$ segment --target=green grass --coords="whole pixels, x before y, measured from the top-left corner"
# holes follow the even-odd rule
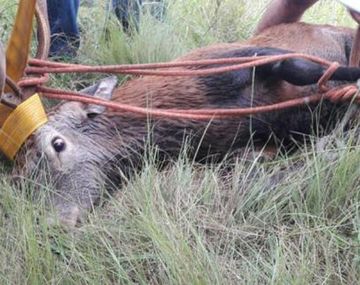
[[[1,166],[0,187],[0,284],[266,284],[358,284],[360,277],[360,154],[355,128],[348,139],[339,135],[322,152],[316,149],[316,139],[291,156],[279,156],[275,161],[265,162],[239,160],[229,167],[225,163],[221,165],[197,165],[182,157],[159,173],[150,156],[141,172],[115,195],[93,211],[80,228],[67,232],[59,227],[47,227],[45,208],[42,203],[34,204],[28,199],[27,194],[10,186],[10,165],[4,162]],[[94,7],[81,9],[82,43],[78,61],[92,64],[149,62],[170,60],[196,47],[223,41],[233,41],[249,37],[267,1],[253,1],[173,0],[167,9],[167,16],[161,23],[148,15],[143,18],[139,33],[130,38],[122,33],[115,19],[106,14],[104,2]],[[305,19],[310,22],[353,25],[345,10],[333,1],[322,1],[306,15]],[[67,75],[53,78],[52,85],[70,88],[93,81],[94,75]],[[15,7],[10,0],[3,0],[5,4],[0,8],[1,38],[6,41]],[[30,181],[26,187],[31,191],[36,191]]]

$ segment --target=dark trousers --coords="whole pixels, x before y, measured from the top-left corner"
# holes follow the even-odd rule
[[[78,9],[80,4],[79,0],[47,0],[49,20],[51,35],[50,57],[71,57],[75,56],[80,44],[80,39],[79,30],[77,22]],[[130,32],[129,28],[131,23],[137,28],[139,20],[142,2],[142,0],[112,0],[112,7],[117,17],[123,26],[125,32]]]
[[[77,20],[78,11],[80,2],[77,0],[47,0],[48,8],[48,12],[51,36],[50,56],[67,56],[71,57],[75,56],[80,44],[80,38]]]
[[[125,32],[128,33],[130,32],[129,27],[130,29],[130,25],[133,25],[137,30],[139,21],[142,2],[142,0],[112,0],[112,7],[114,11],[116,16],[122,25]]]

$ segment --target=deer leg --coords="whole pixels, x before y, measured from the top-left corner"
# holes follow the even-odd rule
[[[309,85],[317,83],[324,74],[327,68],[322,65],[306,59],[298,58],[292,58],[285,60],[276,62],[256,67],[256,73],[258,77],[264,79],[273,77],[272,78],[286,81],[294,85],[301,86]],[[340,66],[332,75],[329,80],[354,82],[360,79],[360,68],[356,67],[350,67]],[[273,56],[278,55],[291,54],[291,52],[286,50],[273,48],[251,48],[247,50],[243,50],[241,56],[249,56],[253,55],[262,56]],[[243,81],[248,80],[247,76]]]
[[[327,69],[321,65],[308,60],[300,59],[290,59],[284,61],[273,64],[272,63],[269,71],[273,77],[275,76],[292,84],[299,86],[303,86],[317,83],[324,74]],[[329,80],[338,81],[345,81],[354,82],[360,79],[360,68],[350,67],[339,67],[332,76]],[[265,66],[265,69],[270,68]]]

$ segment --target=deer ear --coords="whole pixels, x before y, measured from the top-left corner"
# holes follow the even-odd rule
[[[105,78],[96,84],[88,87],[82,90],[81,91],[81,92],[95,97],[96,98],[100,98],[106,100],[111,100],[113,92],[118,82],[118,80],[116,76],[113,76]],[[106,107],[100,105],[90,104],[86,106],[86,110],[88,114],[89,117],[97,115],[102,113],[105,111]]]

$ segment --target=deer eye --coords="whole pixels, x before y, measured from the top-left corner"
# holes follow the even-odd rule
[[[59,137],[55,137],[51,142],[52,146],[57,153],[59,153],[65,150],[66,146],[66,145],[65,141],[61,138]]]

